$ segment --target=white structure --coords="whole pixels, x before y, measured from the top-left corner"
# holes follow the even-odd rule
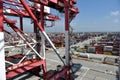
[[[112,51],[113,50],[113,46],[104,46],[104,51]]]
[[[44,6],[44,12],[49,13],[50,13],[50,7]],[[35,3],[37,4],[34,5],[39,8],[36,10],[40,11],[40,4]]]
[[[0,80],[6,80],[6,76],[4,75],[6,75],[5,66],[5,59],[4,46],[4,33],[2,32],[0,32]]]

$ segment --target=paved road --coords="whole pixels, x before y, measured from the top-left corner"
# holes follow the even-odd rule
[[[83,78],[79,77],[75,79],[78,80],[95,80],[97,79],[94,79],[98,77],[99,79],[98,80],[117,80],[115,74],[116,76],[116,71],[119,69],[115,66],[108,65],[104,64],[101,64],[93,62],[86,61],[82,60],[73,60],[74,62],[79,63],[84,67],[88,68],[88,72],[87,70],[86,73],[82,73],[84,74]],[[82,71],[78,72],[78,75],[80,72]]]
[[[76,73],[77,77],[76,80],[117,80],[116,75],[116,71],[118,70],[117,66],[115,66],[104,64],[93,62],[83,60],[73,59],[74,64],[75,63],[78,63],[82,65],[82,66],[78,72]],[[46,58],[48,65],[47,63],[48,69],[56,69],[56,65],[62,64],[60,60],[59,60],[54,52],[51,53],[50,51],[47,55],[46,53]],[[62,52],[65,50],[63,49],[59,49],[58,49],[60,53],[61,51],[60,55],[64,55],[63,54]]]
[[[84,48],[85,45],[89,45],[92,40],[93,40],[97,41],[103,37],[104,36],[99,36],[101,37],[94,37],[90,39],[85,40],[82,42],[76,43],[78,44],[71,45],[71,47],[75,46],[79,46],[80,48]]]
[[[75,80],[117,80],[116,76],[114,75],[118,69],[117,66],[107,65],[108,64],[103,64],[92,62],[81,60],[73,59],[73,62],[78,64],[82,64],[81,65],[80,69],[76,72],[75,77],[76,77]],[[47,66],[47,70],[54,69],[56,69],[56,66],[61,64],[62,66],[62,63],[55,53],[51,50],[47,52],[46,56]],[[38,77],[29,73],[28,74],[27,72],[23,74],[18,76],[19,77],[15,77],[14,80],[24,80],[22,79],[27,80],[41,80],[40,77]],[[62,48],[63,49],[58,49],[60,53],[61,56],[63,56],[64,49]]]
[[[117,66],[114,66],[105,64],[92,62],[83,60],[78,60],[74,59],[73,61],[77,63],[81,63],[79,64],[86,66],[84,67],[88,67],[88,68],[97,70],[105,72],[108,71],[106,72],[114,73],[115,74],[118,69]]]

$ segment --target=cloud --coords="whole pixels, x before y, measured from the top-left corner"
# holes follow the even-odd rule
[[[116,23],[119,23],[119,19],[116,19],[112,22]]]
[[[113,11],[109,14],[111,14],[111,16],[116,16],[120,15],[120,11],[116,10],[118,11]]]

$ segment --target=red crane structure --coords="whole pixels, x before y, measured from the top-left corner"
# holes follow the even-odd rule
[[[76,0],[0,0],[0,42],[0,76],[1,74],[0,80],[4,80],[9,79],[15,76],[25,72],[28,71],[30,71],[36,74],[38,74],[40,70],[40,67],[43,71],[43,79],[46,80],[62,80],[60,79],[63,75],[65,76],[65,80],[70,80],[72,79],[68,76],[71,74],[70,69],[71,64],[70,63],[71,58],[70,60],[69,33],[69,29],[70,23],[75,17],[79,12],[78,8],[74,7],[75,3],[76,5]],[[54,45],[46,33],[44,29],[44,25],[46,20],[52,22],[60,19],[59,17],[52,14],[48,11],[45,11],[45,7],[53,8],[60,12],[65,14],[64,19],[65,17],[65,61],[60,57],[59,53]],[[5,30],[3,26],[6,24],[23,40],[25,45],[27,45],[30,49],[29,51],[23,54],[15,54],[11,56],[5,56],[5,52],[4,32],[6,32],[10,34],[9,30]],[[62,61],[63,65],[62,69],[54,74],[48,75],[50,74],[47,74],[46,66],[45,49],[45,40],[47,40],[61,61]],[[23,27],[24,29],[23,22],[24,24],[23,18],[29,18],[32,20],[32,24],[34,24],[34,32],[36,35],[35,39],[30,37],[29,36],[24,30]],[[19,17],[20,20],[19,25],[21,26],[16,26],[17,20],[12,20],[8,18],[8,16],[12,16],[9,18],[15,17],[13,16]],[[30,59],[26,59],[27,55],[29,55],[32,50],[34,53],[34,55],[29,56],[31,57]],[[12,62],[14,60],[19,60],[16,63]],[[39,42],[40,38],[41,36],[41,42]],[[28,29],[30,28],[27,25]]]

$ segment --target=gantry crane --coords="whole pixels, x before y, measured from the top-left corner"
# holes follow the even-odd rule
[[[69,29],[70,23],[75,17],[79,12],[77,8],[73,6],[76,4],[76,0],[0,0],[0,42],[0,54],[0,76],[1,74],[0,80],[4,80],[9,79],[17,75],[27,71],[30,71],[36,74],[38,74],[40,70],[40,65],[42,68],[44,77],[43,75],[43,78],[46,80],[60,80],[61,76],[65,75],[65,80],[71,80],[70,73],[71,75],[71,62],[69,42]],[[60,18],[59,17],[52,14],[48,11],[45,11],[45,8],[46,6],[46,9],[51,8],[53,8],[60,12],[65,14],[65,61],[60,57],[59,53],[47,34],[44,29],[44,26],[45,20],[52,21],[60,20]],[[7,30],[4,30],[4,29],[3,25],[6,24],[19,36],[30,49],[29,51],[23,54],[17,54],[10,56],[5,56],[4,47],[4,32],[11,33]],[[63,65],[62,69],[56,73],[51,75],[52,76],[48,76],[46,69],[45,47],[45,40],[47,40],[52,47],[55,52],[61,61],[62,61]],[[30,37],[29,36],[23,29],[23,18],[29,18],[31,19],[33,24],[34,24],[34,31],[36,38],[34,39]],[[19,17],[20,25],[19,27],[15,25],[17,22],[16,20],[12,20],[7,17],[8,16],[15,16]],[[26,59],[27,55],[29,55],[31,51],[35,52],[33,56],[32,54],[30,59]],[[20,60],[16,63],[13,63],[12,61],[17,59],[18,60]],[[39,42],[40,38],[41,37],[41,43]],[[40,50],[40,46],[41,48],[41,53]],[[29,30],[29,26],[27,26],[28,28]]]

